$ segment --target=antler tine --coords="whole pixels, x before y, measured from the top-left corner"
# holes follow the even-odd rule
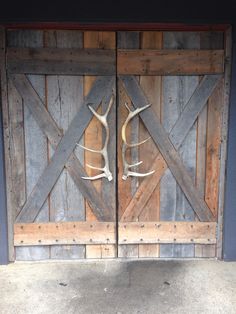
[[[80,178],[87,180],[96,180],[102,178],[106,178],[106,174],[104,172],[100,174],[94,176],[82,177]]]
[[[128,106],[128,103],[126,101],[124,104],[127,109],[129,112],[130,114],[131,110]]]
[[[139,161],[139,162],[133,164],[129,164],[129,168],[137,166],[143,163],[143,161]]]
[[[91,169],[103,171],[104,169],[105,168],[96,167],[89,164],[86,164],[87,167]]]
[[[156,171],[154,170],[152,171],[151,171],[147,173],[137,173],[139,172],[128,171],[126,175],[124,174],[123,173],[122,179],[125,180],[130,176],[139,177],[145,177],[150,175],[154,173]]]
[[[127,143],[128,146],[132,148],[132,147],[136,147],[141,145],[148,141],[151,137],[149,137],[140,142],[132,144],[129,144]]]
[[[100,150],[96,150],[89,148],[86,147],[80,144],[75,144],[78,146],[79,146],[85,150],[95,153],[101,153],[101,151]]]
[[[107,116],[110,111],[114,101],[114,95],[113,92],[110,100],[106,111],[104,115],[106,118]]]
[[[149,104],[139,108],[136,108],[133,112],[128,106],[126,102],[124,106],[128,109],[129,113],[122,127],[122,138],[123,142],[122,147],[122,154],[123,166],[124,166],[122,179],[125,180],[130,176],[140,177],[144,177],[152,174],[156,171],[155,170],[145,173],[141,173],[130,171],[129,169],[136,166],[140,165],[144,161],[140,161],[136,163],[132,164],[128,164],[125,157],[126,150],[129,148],[133,148],[138,146],[144,143],[148,140],[150,139],[150,137],[138,143],[131,144],[127,143],[126,136],[126,128],[130,120],[140,113],[141,112],[151,106],[151,104]]]

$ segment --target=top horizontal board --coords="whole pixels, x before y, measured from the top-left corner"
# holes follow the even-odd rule
[[[118,52],[118,58],[117,62],[118,66],[118,74],[127,75],[195,75],[223,73],[224,71],[224,50],[158,50],[129,50],[120,49]]]
[[[109,49],[87,49],[65,48],[7,48],[7,70],[11,73],[43,74],[62,75],[115,75],[115,50]]]

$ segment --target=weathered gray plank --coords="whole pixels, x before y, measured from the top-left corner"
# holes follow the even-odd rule
[[[117,48],[122,49],[122,48],[129,49],[138,49],[140,44],[140,33],[138,32],[118,32],[117,35]],[[121,245],[123,246],[119,246],[119,252],[118,256],[123,257],[138,257],[138,245]],[[130,141],[133,143],[137,143],[139,139],[139,119],[138,117],[134,117],[130,123],[131,131],[130,137]],[[132,148],[130,153],[131,155],[131,163],[137,163],[139,159],[139,155],[138,148]],[[137,189],[138,185],[138,179],[134,177],[130,177],[131,185],[131,194],[134,195]],[[118,105],[122,106],[125,104],[121,103]],[[136,170],[134,166],[133,171],[135,171]]]
[[[208,81],[206,77],[203,86],[198,84],[198,76],[180,76],[172,79],[177,79],[178,83],[177,100],[176,104],[179,115],[180,116],[175,126],[173,127],[170,138],[175,147],[179,147],[179,154],[194,183],[195,176],[196,160],[196,126],[194,123],[198,114],[201,110],[210,94],[206,90],[206,95],[204,94]],[[164,46],[170,46],[178,48],[185,48],[199,49],[199,33],[186,33],[182,32],[176,33],[175,32],[171,33],[167,32],[164,36]],[[195,215],[189,203],[178,184],[176,185],[176,207],[174,221],[194,221]],[[194,245],[178,245],[170,246],[170,252],[173,257],[194,257]],[[178,143],[178,138],[180,138],[182,144]],[[179,130],[177,136],[175,136],[176,130]],[[188,101],[188,105],[184,106]],[[200,93],[197,92],[199,88]],[[193,92],[193,98],[191,96]]]
[[[104,94],[111,90],[114,83],[114,78],[109,76],[105,77],[98,77],[87,97],[85,98],[81,107],[72,121],[64,136],[57,147],[54,154],[34,188],[26,203],[17,218],[17,221],[26,222],[32,222],[37,216],[44,202],[59,176],[64,166],[74,149],[76,144],[80,139],[88,123],[93,116],[87,106],[88,103],[92,103],[95,110],[100,103]],[[110,213],[104,211],[100,214],[105,221],[110,219]]]
[[[187,134],[193,126],[196,120],[198,113],[201,112],[204,102],[202,102],[198,99],[200,94],[205,93],[205,85],[208,85],[208,80],[205,80],[205,83],[201,84],[196,88],[188,102],[183,106],[185,106],[184,110],[181,114],[177,120],[176,116],[178,112],[173,104],[177,104],[177,100],[176,96],[181,85],[178,81],[176,76],[174,81],[174,77],[167,77],[163,79],[164,84],[163,97],[164,104],[162,112],[163,120],[163,124],[169,132],[170,128],[169,139],[175,132],[179,135],[174,143],[172,142],[177,150],[179,149]],[[164,173],[165,169],[160,169],[158,173],[154,174],[151,176],[145,178],[140,185],[139,188],[123,214],[122,217],[126,217],[128,218],[131,213],[134,219],[138,218],[143,209],[157,185],[162,174],[161,171]],[[149,169],[155,169],[155,165],[157,167],[159,163],[159,153],[155,160],[153,166]],[[167,213],[170,209],[168,203],[165,211],[163,207],[163,212],[166,218],[168,216]],[[166,199],[166,203],[170,202],[171,197],[164,197],[164,198],[162,203],[164,207],[164,199]],[[193,114],[190,114],[188,107],[189,106],[193,108]],[[184,122],[179,123],[179,121],[185,121],[188,119],[185,126]],[[176,127],[174,126],[171,130],[171,127],[175,123]],[[145,191],[145,193],[140,193],[140,191]],[[199,100],[196,104],[195,99]],[[169,190],[164,188],[163,188],[163,190]],[[138,201],[138,208],[136,205]],[[204,77],[208,79],[208,76]],[[173,118],[173,124],[171,122]],[[167,172],[166,177],[168,174],[168,169]],[[155,176],[155,182],[153,179]],[[173,131],[174,127],[176,129]],[[173,196],[173,192],[171,195]]]
[[[17,75],[12,75],[10,76],[19,92],[26,101],[26,105],[29,104],[29,109],[34,118],[42,131],[49,140],[49,141],[54,150],[59,143],[64,133],[59,129],[57,125],[45,107],[42,101],[35,91],[30,83],[27,79],[24,74],[19,74]],[[91,206],[94,210],[95,215],[104,209],[109,207],[102,199],[90,181],[84,180],[80,177],[87,176],[87,175],[82,165],[75,154],[76,153],[72,153],[65,165],[68,171],[74,182],[83,195],[89,202]]]
[[[4,149],[5,161],[5,168],[6,182],[7,190],[6,188],[7,202],[7,223],[2,220],[6,227],[1,228],[1,235],[0,246],[3,240],[4,242],[5,240],[5,245],[8,245],[8,252],[5,252],[7,256],[3,253],[2,256],[1,261],[5,263],[9,261],[14,261],[15,258],[14,245],[13,229],[15,217],[14,216],[15,208],[13,200],[14,194],[13,184],[14,178],[12,175],[12,171],[11,160],[10,156],[11,152],[10,147],[11,136],[10,138],[11,129],[8,106],[8,99],[7,80],[5,58],[6,50],[5,52],[6,44],[6,31],[4,27],[0,27],[0,74],[1,92],[0,97],[2,114],[3,124]],[[7,229],[7,233],[4,238],[4,234]],[[4,213],[2,213],[2,218],[4,218]],[[5,247],[3,245],[2,249]],[[7,243],[6,241],[7,237]]]
[[[191,205],[201,221],[212,221],[215,219],[204,201],[195,187],[193,181],[185,167],[178,153],[175,149],[170,141],[166,132],[153,112],[154,111],[150,108],[145,111],[139,114],[149,132],[167,163],[171,171],[175,177],[189,201]],[[142,91],[137,81],[134,77],[130,76],[120,76],[128,93],[131,98],[133,103],[136,108],[145,105],[149,103],[146,97]]]
[[[47,140],[43,133],[40,129],[30,112],[25,101],[24,104],[24,121],[25,143],[25,156],[26,178],[26,187],[27,197],[28,197],[41,174],[47,165]],[[14,46],[32,48],[36,48],[43,47],[43,31],[20,30],[10,32],[11,34],[8,38],[8,42],[9,46]],[[16,259],[21,260],[36,260],[49,258],[49,247],[27,247],[25,248],[16,248]],[[44,100],[45,94],[45,76],[36,76],[32,75],[27,77],[41,98]],[[45,222],[49,220],[49,207],[46,198],[40,213],[36,221]]]
[[[205,105],[209,97],[212,93],[222,75],[208,75],[203,78],[198,86],[194,92],[187,105],[184,107],[179,119],[174,126],[169,137],[172,143],[175,147],[179,147],[188,133],[192,126],[192,121],[195,121],[197,117]],[[191,87],[191,89],[185,87],[184,90],[189,93],[193,92]],[[183,77],[179,79],[187,81],[189,80],[186,76],[185,80]],[[195,77],[190,77],[190,78],[197,82]],[[196,83],[193,85],[196,86]]]
[[[35,74],[68,75],[113,75],[116,73],[115,64],[115,50],[109,49],[87,49],[65,48],[66,39],[64,37],[64,47],[54,48],[7,48],[7,70],[11,73],[30,73]]]
[[[226,169],[227,149],[228,127],[229,107],[230,85],[231,73],[232,51],[232,31],[231,26],[225,33],[225,60],[226,60],[225,64],[224,87],[224,100],[222,114],[222,119],[221,142],[221,149],[220,154],[221,158],[220,165],[219,190],[218,213],[218,220],[217,241],[217,248],[216,252],[217,258],[222,259],[223,257],[223,218],[225,189],[226,175]]]
[[[179,81],[178,77],[168,76],[170,77],[163,77],[163,86],[162,97],[163,101],[162,106],[162,124],[166,131],[166,132],[170,133],[172,129],[178,118],[179,114],[178,102],[179,88]],[[175,216],[177,208],[177,184],[175,179],[173,175],[169,169],[167,169],[164,174],[160,181],[160,221],[175,221]],[[160,257],[174,257],[174,244],[161,244],[160,247]]]
[[[79,109],[83,99],[83,77],[79,76],[57,76],[51,75],[46,77],[47,91],[47,108],[53,119],[56,123],[62,134],[66,132],[73,118]],[[65,168],[59,177],[50,194],[50,221],[80,221],[85,219],[85,207],[83,195],[80,190],[80,186],[76,186],[69,169]],[[83,33],[78,31],[47,31],[45,34],[45,46],[52,48],[83,48]],[[85,245],[74,245],[68,246],[56,245],[51,247],[51,258],[69,259],[85,257]],[[73,156],[83,165],[83,152],[77,148],[68,160],[71,160]],[[53,157],[55,147],[49,145],[49,158]],[[92,184],[86,184],[81,177],[79,182],[83,181],[82,186],[86,185],[88,190]],[[80,142],[83,144],[83,137]]]

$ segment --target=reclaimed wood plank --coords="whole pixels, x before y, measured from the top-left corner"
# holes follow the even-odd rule
[[[198,133],[197,140],[198,138],[197,147],[197,165],[196,182],[199,190],[205,198],[206,169],[206,144],[207,122],[207,105],[199,115],[198,120],[197,134]],[[223,32],[201,32],[200,35],[200,43],[201,49],[223,49]],[[215,245],[195,245],[195,257],[214,257],[216,253]]]
[[[26,182],[26,193],[28,197],[34,185],[47,163],[47,140],[37,125],[37,124],[24,103],[24,114],[25,158],[25,166],[26,172],[25,176]],[[8,31],[8,43],[9,47],[16,46],[18,47],[37,48],[43,47],[43,31],[23,30]],[[16,260],[34,260],[47,259],[49,256],[49,248],[37,246],[33,248],[32,247],[16,248],[15,252],[16,254]],[[41,98],[44,99],[45,93],[45,79],[43,75],[37,76],[29,75],[28,78]],[[43,204],[41,213],[36,220],[39,221],[48,221],[49,217],[49,210],[47,201]]]
[[[140,85],[152,104],[153,109],[159,118],[160,120],[161,114],[161,108],[162,86],[162,80],[161,76],[140,76]],[[141,213],[139,217],[139,221],[158,221],[160,218],[160,187],[161,186],[157,185],[153,192],[151,196],[145,205],[144,209]],[[155,144],[151,138],[146,144],[139,147],[139,159],[145,162],[139,166],[139,171],[142,173],[148,172],[151,164],[153,166],[153,161],[158,152],[157,148]],[[147,32],[141,32],[141,49],[162,49],[162,43],[163,33],[155,31],[151,31]],[[139,244],[139,257],[159,257],[159,245],[151,244]],[[148,138],[149,135],[145,127],[141,121],[139,128],[139,142],[144,138]],[[140,184],[142,184],[143,179],[140,179]]]
[[[207,50],[175,49],[165,49],[157,50],[146,49],[138,50],[118,49],[117,56],[117,70],[119,75],[197,75],[223,73],[224,71],[224,50]]]
[[[106,49],[115,48],[115,32],[84,32],[84,48],[89,49],[97,49],[95,48]],[[100,122],[94,116],[85,132],[84,141],[85,146],[100,150],[103,144],[103,134],[104,130]],[[115,221],[115,205],[114,201],[115,193],[112,199],[108,191],[114,189],[114,177],[113,181],[108,183],[103,180],[94,181],[93,184],[96,189],[101,196],[103,200],[108,200],[109,195],[111,199],[107,202],[110,204],[110,210],[111,220]],[[90,245],[86,247],[86,258],[100,258],[107,257],[113,253],[115,253],[115,247],[111,245],[106,246],[106,251],[104,245]],[[85,163],[88,164],[98,166],[98,167],[103,165],[102,155],[85,151],[84,153]],[[87,95],[96,77],[92,76],[84,76],[84,95]],[[104,97],[102,104],[98,109],[98,113],[104,112],[110,99],[112,90],[110,90]],[[86,202],[86,221],[94,221],[97,219],[93,214],[89,204]],[[114,120],[115,114],[115,102],[108,116],[108,123],[110,123],[110,119]],[[88,175],[94,175],[95,171],[89,168],[87,168]],[[112,165],[110,162],[110,167],[114,175],[114,160]],[[111,154],[111,147],[110,149],[111,142],[109,142],[109,151]],[[115,90],[113,90],[113,94],[115,95]],[[112,131],[110,133],[114,135]],[[115,258],[115,255],[111,256]],[[114,154],[113,150],[112,154]]]
[[[8,86],[6,71],[6,64],[5,60],[6,50],[6,31],[4,27],[0,27],[0,70],[1,92],[1,104],[3,124],[4,149],[5,165],[6,184],[7,188],[6,190],[7,200],[7,218],[8,222],[7,226],[8,232],[8,257],[10,262],[15,260],[14,239],[13,232],[13,228],[15,217],[16,207],[14,203],[14,198],[15,190],[13,189],[14,179],[14,175],[12,175],[12,167],[11,154],[12,156],[11,147],[11,129],[9,109],[8,100],[8,91],[7,84]],[[25,185],[23,185],[21,190],[25,190]]]
[[[209,76],[205,76],[203,82],[196,88],[191,97],[185,106],[184,110],[179,117],[177,121],[174,119],[174,125],[169,134],[169,138],[173,138],[172,143],[178,150],[184,140],[186,135],[192,127],[199,114],[203,109],[206,103],[206,99],[209,97],[212,92],[213,88],[219,82],[215,80],[215,77],[209,79]],[[152,176],[144,178],[141,183],[138,190],[130,201],[123,213],[121,220],[130,221],[137,219],[153,192],[160,180],[162,176],[167,168],[166,164],[163,158],[157,154],[157,155],[151,164],[153,166],[148,170],[152,169],[156,169],[156,171]],[[167,85],[166,92],[168,93],[173,90],[173,96],[170,97],[170,105],[173,112],[173,104],[172,104],[174,95],[178,92],[173,89],[169,88],[169,81],[173,81],[172,77],[163,78]],[[166,105],[166,113],[167,115],[170,111],[167,106],[168,102]],[[190,110],[187,108],[192,108],[193,112],[194,113],[190,113]],[[175,131],[178,136],[173,135]],[[208,84],[210,79],[211,82],[210,85]],[[209,92],[206,95],[206,89]],[[188,120],[185,124],[182,122]]]
[[[202,88],[200,96],[194,92],[200,85],[198,87],[198,76],[181,76],[177,79],[179,84],[178,91],[178,98],[177,103],[179,114],[182,117],[181,113],[186,110],[185,115],[186,119],[182,121],[182,127],[187,129],[188,133],[183,132],[182,136],[184,139],[178,150],[184,164],[194,183],[195,179],[196,159],[196,126],[195,122],[197,116],[206,102],[203,98],[208,96],[211,92],[208,86],[214,88],[214,82],[208,82],[208,76],[205,77],[205,88]],[[177,184],[176,191],[176,210],[174,220],[179,221],[195,221],[195,214],[191,206],[179,186]],[[187,33],[172,33],[170,37],[175,36],[176,42],[171,42],[178,48],[180,45],[185,48],[200,49],[200,42],[199,33],[193,32]],[[173,246],[173,257],[194,257],[194,245],[189,244],[187,245],[178,244]],[[194,100],[197,105],[191,107],[191,106],[186,107],[185,104],[190,100],[193,93],[199,96],[199,98]],[[178,142],[178,136],[171,138],[172,143]],[[189,127],[188,125],[191,115],[195,118],[193,119],[194,123],[191,123]],[[174,126],[172,135],[174,135],[176,131]],[[178,121],[181,125],[181,117]],[[210,81],[211,81],[211,76],[209,76]],[[168,40],[168,34],[167,36],[167,42]]]
[[[171,141],[175,147],[179,147],[181,143],[182,139],[186,137],[192,127],[192,121],[196,120],[197,117],[202,110],[211,94],[212,94],[222,75],[206,75],[201,81],[199,85],[196,87],[196,83],[194,84],[195,92],[191,88],[190,93],[194,92],[193,93],[188,102],[188,105],[184,107],[182,113],[171,131],[169,137]],[[194,79],[196,80],[196,76]],[[188,90],[188,88],[185,89]]]
[[[125,243],[123,244],[132,243],[176,243],[174,244],[183,243],[191,244],[194,243],[202,243],[209,244],[216,243],[216,222],[199,222],[169,221],[162,222],[133,222],[119,223],[120,244]]]
[[[63,136],[63,134],[47,110],[44,104],[33,88],[31,84],[23,74],[19,74],[17,75],[10,75],[11,79],[23,98],[27,100],[25,105],[29,104],[29,109],[34,118],[37,122],[41,129],[48,138],[51,145],[55,150]],[[83,180],[81,176],[88,176],[76,155],[72,153],[65,165],[65,166],[73,180],[76,185],[83,195],[88,201],[90,205],[94,212],[94,215],[101,219],[99,213],[105,208],[109,208],[108,204],[105,204],[100,195],[99,195],[90,181]]]
[[[62,133],[65,133],[69,126],[73,118],[79,109],[83,99],[83,76],[57,76],[51,75],[46,77],[47,92],[46,97],[48,111]],[[65,167],[59,177],[50,194],[49,204],[50,208],[50,221],[80,221],[85,219],[85,208],[83,195],[80,190],[76,185],[73,179],[70,175],[70,171]],[[50,48],[69,49],[82,48],[83,44],[83,33],[78,31],[64,31],[47,31],[45,34],[45,46]],[[67,246],[59,245],[54,245],[51,249],[50,258],[68,259],[83,258],[85,257],[85,246],[77,245]],[[80,149],[78,147],[73,153],[80,163],[83,163],[83,155]],[[53,156],[55,148],[49,144],[49,159]],[[83,145],[83,138],[79,141]]]
[[[76,49],[76,47],[65,47],[59,47],[29,48],[7,48],[7,70],[11,73],[26,73],[39,74],[62,75],[115,75],[115,49]],[[66,44],[66,39],[60,42]],[[72,42],[71,37],[68,41]]]
[[[155,114],[151,108],[150,108],[145,111],[140,113],[140,116],[149,132],[159,149],[162,154],[181,188],[185,194],[194,210],[202,222],[203,221],[209,221],[214,220],[214,217],[204,201],[195,187],[192,179],[185,168],[181,159],[178,153],[173,146],[168,137],[166,132],[155,115]],[[140,87],[137,81],[134,77],[130,76],[120,76],[124,84],[127,91],[130,96],[135,107],[137,108],[140,106],[146,105],[149,103],[146,97]]]
[[[26,102],[24,102],[24,134],[25,148],[26,190],[27,199],[28,198],[36,182],[47,165],[47,140],[43,133],[38,126],[35,120],[28,109]],[[15,46],[22,48],[43,48],[43,31],[25,30],[8,31],[8,44],[10,47]],[[38,247],[32,247],[16,248],[16,260],[36,260],[49,258],[49,248],[37,246]],[[41,98],[44,100],[45,96],[45,77],[42,75],[30,75],[27,77]],[[36,220],[45,222],[49,220],[49,209],[47,200],[45,198],[45,202],[42,205],[42,209]],[[19,209],[17,213],[19,213]]]
[[[14,242],[16,246],[22,246],[29,245],[33,246],[39,244],[43,246],[48,245],[68,245],[89,244],[95,243],[99,244],[108,243],[115,243],[116,241],[115,223],[111,222],[91,222],[79,221],[73,222],[68,221],[64,222],[58,222],[17,224],[14,225]]]
[[[119,112],[118,121],[119,125],[118,127],[119,131],[118,154],[119,169],[118,182],[119,208],[118,212],[119,217],[120,217],[135,193],[137,189],[139,183],[138,178],[132,177],[125,181],[122,178],[123,167],[121,153],[122,142],[121,135],[121,129],[124,122],[128,114],[127,110],[124,105],[125,102],[127,102],[131,109],[133,107],[132,103],[123,86],[119,81]],[[140,45],[140,32],[117,32],[117,45],[118,49],[123,48],[131,50],[132,49],[138,49]],[[129,142],[135,143],[138,142],[139,136],[139,118],[135,117],[129,124],[127,128],[127,138],[129,138]],[[139,248],[135,245],[127,245],[129,246],[121,245],[118,250],[118,257],[138,257]],[[139,158],[139,153],[138,148],[133,148],[128,151],[126,155],[130,162],[134,163],[138,162]],[[133,169],[135,172],[135,167]]]
[[[217,243],[216,250],[216,255],[218,259],[223,259],[223,222],[224,200],[225,191],[226,173],[227,147],[228,129],[229,106],[230,88],[231,69],[232,55],[232,29],[230,26],[225,32],[225,71],[223,85],[224,83],[223,101],[223,105],[221,121],[221,133],[220,162],[219,185],[218,215]]]
[[[207,141],[206,164],[206,177],[205,196],[206,202],[211,210],[214,216],[217,216],[218,206],[219,182],[220,160],[221,131],[221,117],[222,113],[223,93],[223,80],[218,85],[214,92],[211,96],[208,101],[208,110],[207,133]]]
[[[93,103],[95,110],[99,105],[102,98],[107,91],[111,89],[114,81],[113,77],[107,76],[102,78],[98,77],[93,87],[81,106],[81,109],[77,113],[68,129],[56,149],[55,152],[48,165],[44,170],[33,190],[26,203],[17,218],[17,222],[32,222],[37,216],[42,206],[60,174],[67,160],[70,156],[74,149],[76,144],[80,139],[88,123],[92,117],[91,111],[87,108],[87,103]],[[110,213],[103,213],[103,217],[109,220],[110,216]]]

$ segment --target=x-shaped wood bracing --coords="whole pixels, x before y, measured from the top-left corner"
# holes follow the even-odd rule
[[[45,201],[60,175],[65,166],[75,183],[84,196],[89,202],[97,219],[101,221],[113,221],[111,208],[105,203],[90,181],[84,181],[81,177],[87,175],[83,167],[73,151],[76,144],[80,139],[93,116],[87,106],[88,103],[92,103],[95,110],[97,109],[103,98],[107,94],[111,95],[114,84],[114,76],[98,77],[87,96],[81,105],[79,110],[64,135],[64,136],[51,116],[45,107],[42,101],[27,78],[24,74],[19,74],[10,76],[16,88],[24,100],[30,100],[25,102],[30,104],[29,109],[44,134],[46,135],[55,151],[49,163],[43,172],[22,209],[16,218],[16,222],[33,222],[39,213]]]
[[[168,166],[192,207],[200,221],[210,221],[215,220],[215,218],[202,197],[200,193],[195,186],[178,153],[178,149],[196,120],[199,113],[200,113],[221,77],[221,75],[207,75],[202,80],[186,105],[181,115],[172,129],[169,135],[166,133],[159,120],[151,108],[141,113],[140,116],[145,126],[152,137],[160,152],[156,157],[151,167],[157,171],[150,177],[146,177],[141,184],[125,210],[121,217],[121,221],[135,221],[139,216]],[[119,76],[135,108],[147,105],[149,102],[134,76]]]
[[[31,99],[31,105],[29,109],[42,130],[48,138],[50,142],[55,149],[55,152],[50,162],[42,174],[30,195],[26,203],[17,217],[16,222],[32,222],[37,216],[42,206],[64,167],[65,165],[73,179],[83,194],[89,201],[98,220],[108,221],[111,220],[109,208],[103,201],[93,186],[90,182],[84,182],[80,177],[86,173],[73,151],[76,143],[82,135],[92,117],[90,112],[87,107],[87,103],[93,103],[95,110],[99,105],[105,93],[111,92],[114,81],[114,77],[108,77],[98,78],[94,84],[89,94],[84,101],[79,111],[72,122],[64,136],[62,134],[55,122],[45,108],[43,103],[24,74],[19,75],[12,75],[11,77],[18,91],[24,99]],[[153,177],[144,180],[122,216],[121,220],[131,220],[138,217],[159,181],[168,165],[173,174],[200,220],[215,220],[207,205],[194,185],[191,178],[184,166],[177,150],[183,141],[216,85],[221,76],[219,75],[212,75],[210,76],[205,76],[193,94],[181,115],[172,130],[168,136],[157,118],[152,111],[143,112],[140,116],[160,151],[155,160],[156,171]],[[134,77],[121,76],[124,85],[133,103],[136,108],[143,105],[148,104],[148,100]],[[135,206],[139,201],[139,206]]]

